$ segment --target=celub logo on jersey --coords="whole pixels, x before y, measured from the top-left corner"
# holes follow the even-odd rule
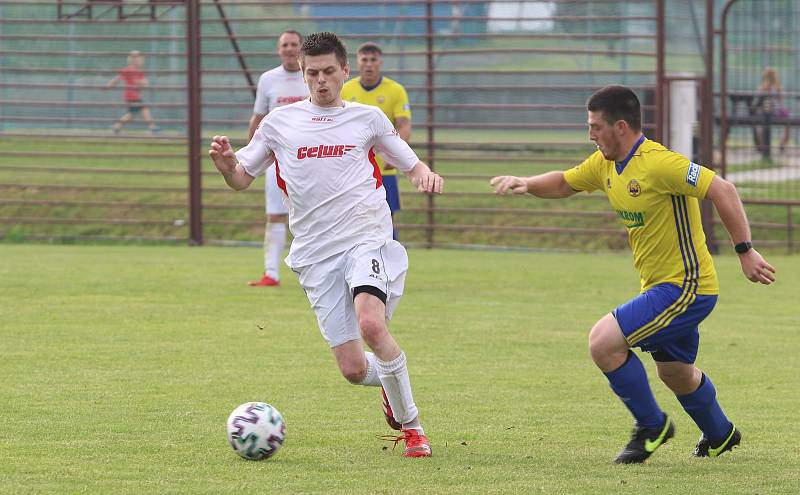
[[[354,145],[319,145],[314,147],[302,147],[297,149],[297,159],[314,158],[326,158],[341,157],[346,153],[357,147]]]
[[[686,178],[686,182],[696,188],[700,172],[700,165],[690,162]]]

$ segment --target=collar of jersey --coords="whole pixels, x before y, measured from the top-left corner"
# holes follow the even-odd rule
[[[374,85],[370,86],[365,86],[363,83],[361,78],[359,76],[359,83],[364,90],[367,91],[371,91],[378,87],[382,82],[384,76],[380,76],[378,80]]]
[[[309,96],[305,101],[308,106],[312,109],[317,112],[326,113],[333,113],[337,112],[341,110],[347,106],[348,102],[343,100],[341,106],[331,107],[322,107],[317,105],[312,102]]]
[[[279,66],[285,74],[292,75],[301,75],[302,77],[302,69],[298,69],[297,71],[291,71],[287,70],[282,64]]]
[[[617,174],[620,176],[629,162],[638,150],[641,145],[646,139],[644,133],[635,144],[629,153],[626,157],[622,162],[615,162]]]

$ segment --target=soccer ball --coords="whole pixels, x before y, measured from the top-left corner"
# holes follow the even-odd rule
[[[284,442],[285,434],[285,426],[281,414],[272,406],[263,402],[250,402],[242,404],[232,411],[227,421],[227,435],[229,443],[236,453],[245,459],[256,460],[261,460],[269,458],[276,454]]]

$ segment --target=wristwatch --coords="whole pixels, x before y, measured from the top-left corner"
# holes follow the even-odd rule
[[[748,241],[745,241],[740,243],[736,244],[734,248],[736,253],[741,254],[743,254],[747,252],[751,249],[753,248],[752,242]]]

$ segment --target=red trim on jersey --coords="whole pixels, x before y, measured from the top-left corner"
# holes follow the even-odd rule
[[[376,189],[382,186],[382,177],[379,166],[375,158],[374,147],[369,148],[368,156],[369,160],[372,164],[374,168],[373,176],[376,180]]]
[[[276,176],[276,181],[279,188],[288,196],[288,193],[286,188],[286,184],[280,174],[280,170],[277,158],[275,158]]]

